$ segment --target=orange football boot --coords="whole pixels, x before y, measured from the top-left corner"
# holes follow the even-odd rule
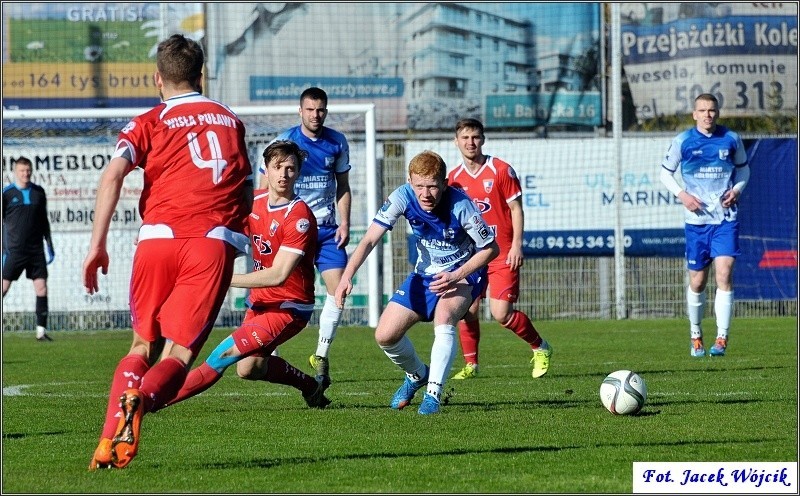
[[[137,389],[127,389],[120,398],[120,406],[122,413],[117,429],[116,434],[112,440],[111,449],[113,467],[120,468],[126,467],[137,454],[139,442],[141,421],[144,413],[144,400],[143,393]]]
[[[112,440],[108,438],[102,438],[99,443],[99,444],[94,453],[88,469],[93,471],[99,468],[112,468]]]

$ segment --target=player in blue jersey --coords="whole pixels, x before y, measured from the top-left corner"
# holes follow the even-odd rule
[[[35,293],[36,336],[38,341],[52,341],[51,337],[47,334],[48,309],[47,282],[48,273],[46,265],[51,263],[55,256],[48,217],[45,191],[42,187],[31,182],[32,170],[32,161],[28,158],[20,155],[14,163],[15,182],[5,187],[2,196],[3,244],[2,263],[2,294],[4,298],[12,283],[25,271],[27,278],[32,280]],[[48,249],[45,257],[45,244]]]
[[[318,227],[318,240],[315,264],[325,283],[327,296],[319,318],[319,331],[317,349],[309,358],[309,362],[316,372],[316,378],[324,383],[326,388],[330,383],[329,368],[329,349],[335,337],[343,310],[336,305],[333,294],[340,281],[347,262],[347,253],[345,249],[349,242],[350,232],[351,192],[349,182],[350,159],[348,142],[343,134],[323,125],[327,116],[328,97],[324,90],[312,86],[301,93],[299,113],[302,123],[283,132],[274,139],[294,141],[308,154],[302,166],[300,176],[295,186],[295,191],[314,212]],[[260,168],[262,189],[266,187],[263,164]]]
[[[717,288],[714,301],[714,310],[717,327],[717,337],[708,354],[712,356],[724,356],[728,343],[728,335],[733,313],[734,294],[732,277],[735,257],[740,255],[737,204],[750,176],[748,160],[740,135],[718,124],[719,106],[717,99],[712,94],[701,94],[695,100],[693,116],[697,126],[678,134],[673,140],[661,166],[660,180],[684,205],[686,254],[689,282],[686,295],[688,315],[690,324],[691,356],[705,356],[701,324],[705,308],[707,283],[712,260]],[[674,174],[680,166],[683,186],[676,181]]]
[[[412,272],[395,292],[381,315],[375,333],[377,343],[391,361],[407,374],[403,384],[394,394],[389,406],[399,410],[409,405],[418,390],[428,386],[418,411],[421,415],[439,413],[443,387],[457,348],[455,336],[458,323],[475,299],[480,296],[486,285],[486,265],[500,253],[492,231],[485,223],[477,207],[463,191],[447,186],[445,162],[437,153],[425,150],[410,160],[408,182],[393,191],[375,216],[364,236],[353,252],[335,294],[337,304],[343,308],[345,298],[352,290],[352,278],[374,247],[380,244],[383,235],[394,226],[402,215],[406,218],[416,240],[417,260]],[[420,359],[406,333],[414,324],[421,321],[434,323],[434,336],[429,367]]]

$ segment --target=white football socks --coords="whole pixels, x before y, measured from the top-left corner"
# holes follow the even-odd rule
[[[690,324],[690,337],[693,339],[698,338],[702,338],[702,330],[701,325],[704,313],[706,298],[706,292],[696,293],[687,287],[686,295],[687,305],[687,311]]]
[[[391,361],[402,369],[410,379],[417,381],[423,377],[425,372],[425,365],[418,356],[411,341],[406,335],[402,339],[393,345],[381,346],[380,347]]]
[[[317,356],[326,357],[328,356],[330,346],[334,339],[337,331],[342,313],[342,309],[337,306],[333,295],[327,294],[323,308],[320,314],[319,323],[320,323],[317,349],[315,353]]]
[[[715,295],[714,307],[717,326],[717,337],[727,338],[733,313],[733,304],[734,300],[733,291],[724,291],[717,288]]]
[[[434,340],[431,351],[431,359],[427,393],[440,400],[446,374],[448,374],[450,370],[454,356],[457,350],[457,344],[455,339],[456,327],[451,325],[441,324],[434,327]]]

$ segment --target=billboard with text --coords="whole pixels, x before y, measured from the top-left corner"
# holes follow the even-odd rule
[[[482,117],[488,126],[527,128],[543,125],[601,126],[603,121],[600,76],[600,3],[392,2],[355,3],[285,2],[219,3],[215,2],[73,3],[4,3],[3,102],[5,109],[143,107],[158,103],[158,92],[152,81],[156,43],[171,34],[179,32],[202,42],[207,53],[205,94],[233,106],[296,104],[302,89],[315,85],[328,91],[332,104],[375,103],[378,131],[449,129],[460,116]]]
[[[201,3],[170,3],[150,2],[134,3],[74,2],[36,3],[3,3],[3,107],[9,109],[60,108],[147,107],[159,102],[158,91],[153,81],[155,47],[165,34],[179,32],[199,39],[203,34],[204,21]]]
[[[797,115],[798,40],[797,25],[798,4],[794,2],[687,3],[623,3],[622,50],[624,69],[639,120],[668,115],[682,115],[691,113],[695,97],[701,93],[713,93],[718,99],[724,116],[760,116],[772,114]]]

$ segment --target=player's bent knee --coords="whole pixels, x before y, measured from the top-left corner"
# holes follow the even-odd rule
[[[506,326],[513,316],[513,310],[506,312],[493,312],[492,315],[495,320],[503,326]]]
[[[268,357],[247,356],[247,357],[241,359],[237,364],[237,375],[241,378],[247,380],[263,380],[266,378],[269,359]]]
[[[261,379],[263,374],[260,371],[260,370],[248,363],[240,363],[237,367],[237,374],[241,379],[250,380],[257,380]]]
[[[403,334],[398,336],[393,334],[383,333],[376,329],[375,335],[375,339],[377,344],[381,347],[389,347],[393,346],[399,342],[402,338]]]

